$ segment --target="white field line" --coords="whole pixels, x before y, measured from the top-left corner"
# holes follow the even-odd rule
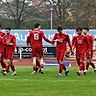
[[[87,80],[60,80],[62,79],[58,80],[58,77],[56,81],[56,79],[46,80],[36,80],[32,79],[34,80],[30,79],[26,78],[28,79],[9,79],[7,78],[3,79],[5,78],[0,78],[0,81],[26,81],[39,82],[37,81],[41,82],[45,82],[43,81],[50,82],[69,82],[70,84],[70,82],[74,83],[79,82],[77,83],[81,82],[84,83],[82,82],[86,83]],[[96,82],[96,80],[91,80],[90,83],[94,82],[95,84]]]

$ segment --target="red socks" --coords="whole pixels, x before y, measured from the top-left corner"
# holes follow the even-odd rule
[[[66,68],[64,64],[60,64],[59,67],[59,72],[61,75],[63,69],[64,70],[66,71]]]

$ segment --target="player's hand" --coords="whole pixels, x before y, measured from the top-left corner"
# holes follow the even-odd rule
[[[7,45],[13,45],[13,43],[7,43]]]
[[[58,39],[57,39],[53,41],[55,41],[56,42],[60,40]]]
[[[27,43],[28,46],[30,46],[30,43]]]
[[[72,49],[71,54],[72,55],[74,55],[74,51]]]

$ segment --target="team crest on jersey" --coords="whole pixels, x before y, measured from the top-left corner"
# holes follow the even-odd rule
[[[78,40],[78,42],[77,40],[78,44],[82,44],[82,41],[84,40]]]

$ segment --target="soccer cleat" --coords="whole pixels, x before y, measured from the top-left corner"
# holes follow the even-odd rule
[[[41,69],[39,67],[36,71],[37,73],[41,72]]]
[[[42,71],[39,72],[42,74],[44,74],[44,72]]]
[[[57,73],[59,74],[56,74],[56,77],[59,78],[61,77],[61,74]]]
[[[64,56],[69,57],[71,56],[69,56],[70,54],[71,53],[66,53],[66,55]]]
[[[94,69],[94,73],[96,73],[96,69]]]
[[[2,73],[5,77],[7,73],[7,72],[3,70],[2,69]]]
[[[84,70],[84,72],[87,72],[89,70]]]
[[[86,76],[86,72],[83,72],[83,75]]]
[[[34,71],[30,74],[36,74],[36,71]]]
[[[67,71],[65,71],[65,76],[68,76],[69,72],[69,70]]]
[[[12,74],[12,75],[16,75],[16,71],[15,70]]]
[[[37,73],[38,68],[37,66],[36,71]]]
[[[81,76],[80,72],[77,72],[77,75],[80,76]]]

